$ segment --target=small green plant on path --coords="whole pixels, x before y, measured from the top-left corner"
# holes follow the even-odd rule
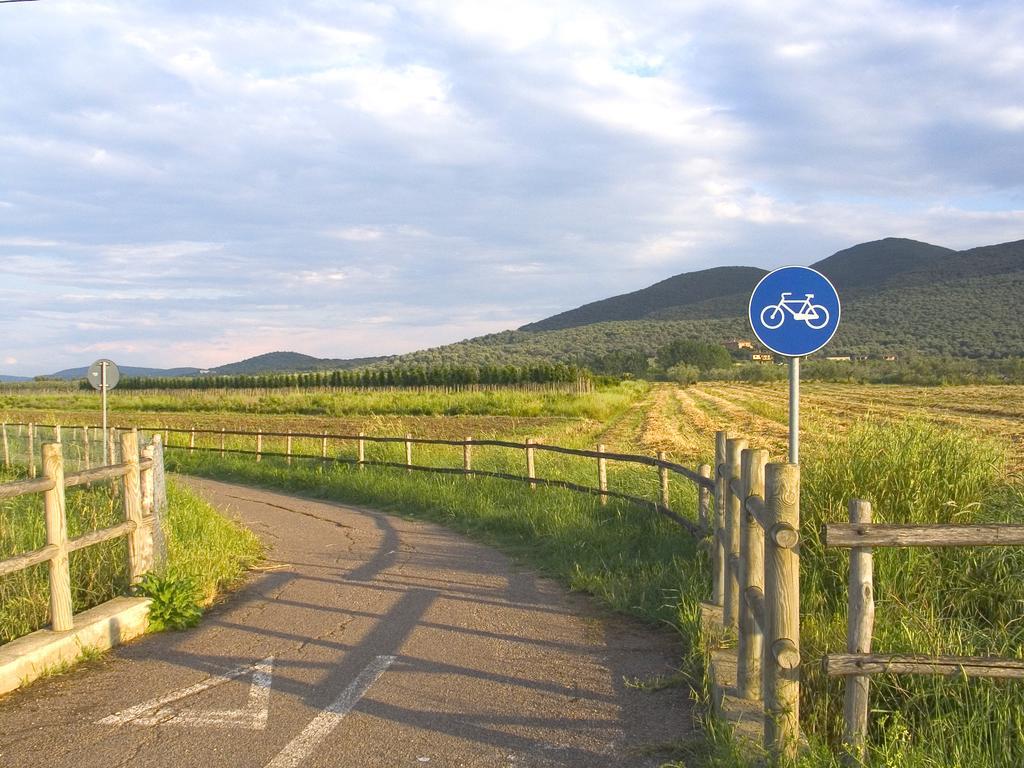
[[[167,629],[180,630],[192,627],[199,623],[202,615],[200,604],[200,592],[191,578],[154,573],[146,574],[136,588],[137,593],[152,600],[149,611],[149,626],[152,631],[161,631]]]

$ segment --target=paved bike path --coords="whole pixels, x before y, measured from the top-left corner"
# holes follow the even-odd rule
[[[268,544],[271,562],[193,630],[148,636],[70,674],[43,681],[0,701],[0,766],[203,768],[395,768],[399,766],[643,767],[663,762],[650,748],[686,737],[693,727],[686,688],[649,692],[627,685],[624,680],[672,673],[679,660],[675,637],[609,614],[492,550],[436,525],[394,517],[373,511],[207,480],[191,479],[186,481],[218,507],[237,515]]]

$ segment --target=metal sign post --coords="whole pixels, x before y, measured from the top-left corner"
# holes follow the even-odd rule
[[[800,357],[792,357],[789,362],[789,463],[799,464],[799,409],[800,387]]]
[[[753,332],[764,346],[777,354],[789,358],[789,462],[799,464],[799,421],[800,359],[824,347],[834,336],[840,320],[841,306],[837,291],[827,277],[809,267],[784,267],[765,275],[754,289],[749,302],[748,317]]]
[[[104,461],[108,461],[109,451],[109,443],[107,395],[108,391],[116,387],[120,378],[120,373],[116,364],[106,359],[101,359],[94,362],[90,367],[87,374],[87,379],[92,387],[101,392],[102,413],[103,453]]]

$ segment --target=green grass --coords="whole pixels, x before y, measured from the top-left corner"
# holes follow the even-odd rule
[[[387,414],[394,416],[419,416],[500,415],[512,417],[569,417],[605,420],[629,404],[645,386],[641,383],[625,382],[620,385],[603,387],[592,393],[577,395],[553,392],[533,392],[511,389],[475,392],[423,392],[396,390],[388,391],[304,391],[300,390],[236,391],[196,391],[171,393],[113,392],[110,397],[111,412],[162,412],[320,415],[334,417]],[[96,408],[96,395],[83,392],[71,394],[0,394],[0,410],[87,411]]]
[[[238,579],[250,565],[260,558],[262,551],[256,536],[234,522],[227,520],[191,491],[172,480],[168,484],[169,511],[166,522],[168,556],[165,571],[172,576],[191,579],[206,600]],[[70,558],[73,610],[78,613],[128,591],[127,540],[122,538],[71,553]],[[49,589],[47,564],[43,564],[0,578],[0,643],[4,643],[47,625],[49,621]],[[33,494],[0,502],[0,559],[39,548],[46,543],[42,494]],[[76,487],[67,490],[68,529],[70,538],[123,521],[123,510],[118,492],[109,484],[97,484],[90,488]],[[17,479],[14,473],[7,473],[1,480]]]

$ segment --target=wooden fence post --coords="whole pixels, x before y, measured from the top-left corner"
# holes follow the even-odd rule
[[[117,436],[117,429],[114,427],[109,427],[108,434],[108,455],[106,458],[108,465],[112,465],[116,463],[116,447],[115,443]]]
[[[361,431],[358,436],[357,456],[358,466],[360,470],[364,470],[365,458],[365,433]]]
[[[715,545],[714,529],[710,522],[711,493],[704,485],[698,486],[698,517],[700,524],[712,530],[712,545]],[[706,464],[701,464],[698,469],[698,473],[702,478],[709,479],[712,477],[712,469],[710,465]]]
[[[322,439],[321,452],[321,457],[325,459],[327,458],[328,439],[326,430],[324,431]]]
[[[84,446],[83,451],[85,470],[91,469],[90,441],[89,428],[88,426],[82,426],[83,436],[83,444]]]
[[[467,474],[472,471],[472,437],[467,436],[463,445],[463,457],[464,473]]]
[[[598,478],[600,494],[600,502],[602,506],[607,505],[608,499],[606,493],[608,489],[607,476],[607,459],[603,457],[599,457],[597,461],[598,463]],[[604,444],[597,444],[597,452],[602,453],[606,450]]]
[[[406,434],[405,449],[407,472],[411,472],[412,458],[412,449],[411,434]]]
[[[727,627],[738,628],[739,606],[739,574],[741,501],[732,489],[731,480],[740,478],[740,453],[749,446],[747,440],[742,438],[729,438],[726,444],[726,474],[725,507],[726,559],[725,570],[726,582],[723,611],[723,625]]]
[[[195,427],[192,427],[190,431],[190,435],[189,450],[190,454],[194,453],[195,445]]]
[[[4,468],[10,468],[11,464],[7,424],[3,422],[2,429],[3,454]]]
[[[659,466],[660,494],[661,502],[662,506],[667,508],[670,506],[669,501],[669,473],[667,467]],[[657,451],[657,457],[659,461],[666,461],[666,451]]]
[[[54,482],[54,488],[44,493],[45,520],[48,545],[56,545],[57,551],[49,561],[50,609],[52,629],[57,632],[70,630],[73,626],[69,558],[67,550],[67,530],[64,471],[62,446],[56,442],[42,445],[43,475]]]
[[[292,431],[288,430],[286,441],[286,452],[287,458],[286,460],[289,467],[292,463]]]
[[[36,477],[36,466],[34,452],[34,433],[35,431],[33,423],[29,423],[28,428],[28,452],[29,474],[30,478]]]
[[[725,531],[725,486],[727,482],[725,475],[726,447],[729,433],[719,430],[716,434],[715,453],[715,484],[713,534],[713,586],[712,601],[715,605],[724,606],[726,548]]]
[[[151,568],[151,547],[146,547],[141,494],[141,481],[139,463],[138,436],[136,431],[123,431],[120,437],[121,454],[122,462],[128,465],[127,471],[123,478],[123,499],[125,520],[135,522],[136,528],[128,535],[129,567],[130,582],[134,584],[139,582],[143,574]]]
[[[762,681],[763,629],[751,607],[754,602],[763,606],[764,584],[764,533],[760,525],[745,509],[746,501],[750,496],[764,497],[764,474],[769,452],[762,449],[748,449],[741,452],[741,481],[743,492],[740,502],[741,508],[739,573],[740,594],[739,629],[737,652],[737,687],[740,698],[755,699],[761,697]]]
[[[533,438],[526,438],[526,449],[527,477],[531,480],[530,485],[531,490],[535,490],[537,486],[533,481],[536,477],[535,472],[535,449],[533,448],[534,440]]]
[[[153,514],[154,482],[154,469],[151,464],[149,467],[143,468],[140,471],[141,503],[143,517],[147,517]],[[151,444],[144,446],[141,450],[141,455],[143,459],[154,460],[154,446]]]
[[[766,570],[765,574],[767,627],[765,638],[767,646],[764,700],[765,708],[765,746],[774,756],[788,760],[795,759],[799,738],[800,637],[799,612],[800,608],[799,585],[800,472],[797,464],[768,464],[766,468],[766,518],[771,527],[766,532]]]
[[[848,611],[847,652],[852,653],[870,653],[874,619],[873,574],[873,556],[871,547],[855,547],[851,549],[848,588]],[[870,676],[864,675],[852,675],[845,678],[844,705],[844,729],[843,742],[847,753],[844,758],[846,764],[854,766],[862,765],[864,758],[867,732]],[[849,503],[849,519],[851,524],[871,524],[872,515],[870,502],[852,499]]]
[[[61,425],[58,424],[53,426],[53,432],[54,442],[58,443],[62,443],[62,430]]]
[[[226,428],[222,427],[220,438],[220,453],[222,456],[225,452],[225,442]]]
[[[257,432],[256,453],[256,461],[261,463],[262,457],[262,447],[263,439],[262,432],[261,430]]]

